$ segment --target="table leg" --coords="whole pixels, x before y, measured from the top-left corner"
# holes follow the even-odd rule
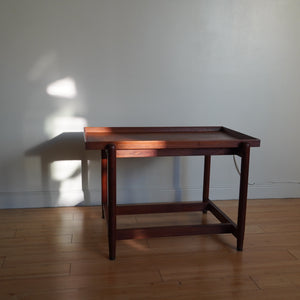
[[[209,198],[209,193],[210,175],[211,157],[210,155],[205,155],[204,164],[204,169],[203,186],[203,202],[206,203],[208,202]],[[205,209],[204,208],[203,213],[205,213],[208,211]]]
[[[107,207],[107,157],[106,152],[107,151],[103,150],[101,152],[101,195],[102,213],[102,218],[106,217],[105,216],[105,212]]]
[[[247,202],[248,182],[249,167],[250,151],[250,145],[247,143],[243,143],[241,151],[241,175],[240,180],[239,203],[238,211],[237,232],[237,250],[242,251],[243,249],[244,233],[245,229],[246,211]]]
[[[110,144],[106,147],[108,155],[107,154],[108,162],[108,230],[109,250],[109,259],[114,261],[116,252],[116,148],[114,144]]]

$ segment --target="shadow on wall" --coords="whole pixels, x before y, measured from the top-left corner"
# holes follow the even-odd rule
[[[60,206],[85,206],[98,205],[101,203],[100,170],[100,155],[99,151],[85,150],[84,139],[83,132],[65,132],[28,150],[24,153],[28,157],[38,157],[41,177],[41,186],[42,192],[39,198],[38,202],[35,206],[51,207]],[[134,203],[147,198],[152,199],[153,197],[161,199],[163,202],[171,200],[178,202],[182,201],[182,193],[180,183],[180,157],[174,157],[170,165],[163,160],[163,166],[171,166],[173,175],[170,179],[171,186],[170,190],[162,188],[157,189],[147,189],[144,182],[148,178],[139,173],[145,168],[148,170],[149,164],[153,165],[153,161],[145,160],[121,160],[119,163],[120,182],[122,187],[118,188],[118,197],[121,203]],[[96,190],[89,188],[96,184],[97,186]],[[89,174],[93,175],[94,179],[89,178]],[[128,176],[128,169],[130,172],[133,176]]]
[[[97,159],[93,157],[94,152],[85,152],[83,132],[65,132],[26,151],[25,156],[35,156],[40,158],[42,188],[44,192],[44,206],[58,206],[91,205],[91,199],[88,187],[88,160]]]

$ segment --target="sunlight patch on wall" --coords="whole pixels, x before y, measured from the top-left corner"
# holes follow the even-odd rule
[[[83,132],[83,128],[87,126],[87,122],[85,118],[76,115],[76,111],[78,110],[78,103],[81,101],[77,98],[78,94],[75,80],[71,77],[67,77],[53,82],[47,86],[46,91],[48,95],[59,98],[64,98],[53,102],[57,107],[55,111],[45,119],[44,128],[45,132],[49,138],[54,138],[66,132]],[[70,150],[66,144],[66,149],[63,150],[66,152],[66,160],[58,160],[51,163],[50,168],[50,174],[51,180],[59,185],[58,189],[59,193],[57,200],[58,205],[63,206],[73,206],[85,200],[82,185],[82,169],[81,167],[84,156],[81,149],[74,149],[70,148]],[[70,158],[74,157],[74,152],[78,160],[68,159],[68,153],[70,154]]]
[[[59,183],[59,194],[58,201],[59,205],[67,206],[71,205],[76,205],[81,202],[84,201],[84,197],[82,189],[82,179],[81,160],[63,160],[61,161],[55,161],[51,163],[50,168],[51,179],[54,181]]]
[[[81,170],[81,162],[77,160],[67,160],[65,161],[56,161],[52,163],[50,167],[51,171],[51,177],[54,181],[58,181],[60,183],[59,190],[59,194],[58,203],[63,206],[76,205],[84,200],[83,191],[79,189],[82,187]]]
[[[74,160],[66,160],[62,161],[56,161],[52,162],[50,166],[51,174],[51,178],[56,181],[63,181],[74,176],[80,171],[80,161]]]
[[[72,99],[72,98],[76,97],[77,93],[77,90],[76,85],[74,79],[70,77],[66,77],[66,78],[61,79],[54,82],[48,85],[46,90],[49,95],[57,97]]]
[[[58,204],[62,206],[72,206],[84,201],[84,197],[82,188],[82,179],[81,160],[61,160],[52,162],[50,168],[50,175],[52,180],[59,183],[59,193]],[[82,132],[84,127],[88,125],[86,119],[78,117],[61,115],[62,111],[58,111],[57,114],[53,114],[52,116],[49,116],[45,122],[45,130],[49,137],[53,138],[63,133],[70,132]],[[76,149],[68,149],[72,153]]]

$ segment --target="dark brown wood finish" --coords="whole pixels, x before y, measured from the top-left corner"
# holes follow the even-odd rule
[[[134,158],[143,157],[151,157],[174,156],[186,156],[219,155],[231,155],[235,154],[240,155],[238,150],[234,148],[203,148],[205,149],[199,148],[190,148],[186,149],[180,148],[178,149],[155,149],[123,150],[117,150],[117,158],[129,158],[136,157]]]
[[[107,217],[108,216],[107,211],[107,157],[106,152],[107,151],[103,150],[101,152],[102,157],[101,158],[101,194],[102,212],[102,217],[105,218],[105,213]]]
[[[137,239],[162,236],[170,236],[204,234],[231,233],[237,238],[237,250],[243,250],[246,211],[250,148],[260,146],[260,140],[227,128],[219,126],[219,127],[92,127],[85,127],[85,145],[87,150],[101,150],[102,181],[102,207],[103,215],[107,216],[108,224],[109,258],[114,261],[116,254],[116,240],[127,239]],[[193,155],[204,155],[203,201],[188,203],[169,203],[126,205],[117,205],[116,190],[116,158],[139,157],[174,156],[191,156]],[[216,155],[233,155],[233,154],[241,156],[241,171],[238,216],[237,224],[233,221],[209,199],[210,172],[211,156]],[[177,212],[186,212],[189,211],[197,211],[210,212],[221,222],[216,224],[204,224],[200,225],[122,229],[117,229],[116,222],[117,215]]]
[[[209,194],[210,176],[211,158],[211,156],[209,155],[205,155],[204,164],[204,168],[203,185],[203,203],[207,204],[207,203],[209,200]],[[206,213],[207,211],[206,207],[204,210],[203,208],[203,213]]]
[[[117,208],[117,215],[122,215],[141,214],[164,213],[178,212],[201,211],[205,209],[207,205],[207,203],[201,202],[187,202],[183,203],[169,203],[147,204],[124,205],[118,205]]]
[[[186,235],[212,234],[233,233],[235,229],[232,224],[228,223],[221,224],[208,224],[198,225],[176,226],[150,227],[144,228],[122,229],[117,230],[117,240],[132,239],[141,239],[157,237],[179,236]]]
[[[108,228],[109,250],[109,256],[110,260],[114,260],[116,251],[116,229],[117,231],[116,222],[116,148],[114,144],[110,144],[107,146],[108,166],[108,221]]]
[[[191,149],[196,148],[200,149],[211,148],[232,148],[239,147],[241,143],[246,142],[250,144],[250,146],[259,146],[260,141],[257,139],[237,132],[224,127],[126,127],[122,128],[118,127],[113,127],[109,128],[105,127],[85,127],[85,143],[87,149],[92,150],[104,149],[109,144],[114,143],[117,150],[160,149]]]
[[[234,221],[230,218],[218,207],[210,200],[208,200],[208,203],[207,210],[211,212],[222,224],[226,224],[227,223],[232,224],[232,225],[234,229],[232,233],[237,237],[237,230],[236,232],[237,226]]]
[[[237,250],[242,251],[243,249],[243,245],[245,228],[246,212],[247,201],[248,181],[249,168],[250,152],[250,146],[248,143],[244,143],[241,148],[242,148],[242,153],[244,154],[240,157],[242,157],[241,166],[240,188],[239,197],[238,218],[237,227]]]

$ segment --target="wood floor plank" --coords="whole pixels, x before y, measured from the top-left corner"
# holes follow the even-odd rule
[[[6,231],[4,228],[0,228],[3,229],[0,232],[0,242],[1,240],[1,239],[6,238],[14,238],[16,235],[16,230],[14,229],[8,228],[10,229],[6,228]]]
[[[282,224],[273,224],[275,223],[269,224],[261,224],[260,226],[263,231],[263,232],[270,233],[283,233],[300,232],[300,224],[294,218],[293,220],[289,220],[289,221]]]
[[[190,280],[183,280],[179,282],[185,290],[188,290],[188,293],[192,295],[199,294],[199,296],[203,295],[204,296],[211,293],[212,290],[217,289],[219,293],[233,290],[241,292],[242,291],[249,291],[258,289],[255,283],[247,276],[242,275],[234,276],[230,276],[221,274],[217,274],[213,277],[207,277],[203,274],[201,278],[194,279]]]
[[[107,300],[116,299],[124,300],[155,299],[159,300],[164,299],[189,300],[196,300],[200,299],[209,300],[213,300],[217,299],[224,300],[230,300],[234,299],[241,300],[251,300],[255,299],[260,300],[280,300],[284,299],[299,300],[300,288],[296,287],[292,287],[286,288],[282,287],[266,290],[246,290],[234,289],[225,291],[223,290],[219,292],[217,288],[211,289],[202,289],[190,290],[175,282],[163,282],[161,283],[153,283],[146,285],[138,286],[98,288],[94,287],[71,289],[58,289],[42,292],[37,291],[9,296],[17,298],[0,298],[3,299],[33,300],[83,300],[95,300],[102,299]],[[0,296],[6,295],[0,292]]]
[[[292,272],[281,274],[268,273],[262,274],[257,274],[251,275],[251,277],[255,282],[260,289],[264,289],[265,290],[271,288],[281,287],[285,287],[287,288],[289,287],[300,286],[300,269],[299,272]]]
[[[250,271],[265,267],[266,269],[270,264],[274,265],[274,259],[278,263],[279,261],[285,264],[289,262],[293,264],[295,260],[288,252],[282,250],[278,251],[276,250],[260,253],[264,251],[257,251],[253,254],[250,250],[248,254],[244,253],[235,253],[215,252],[198,254],[200,253],[189,253],[188,257],[183,254],[164,259],[161,259],[160,266],[161,273],[164,280],[182,280],[188,278],[196,278],[203,275],[203,272],[207,276],[215,276],[216,273],[242,275],[250,274]]]
[[[72,263],[78,261],[94,261],[98,260],[100,255],[101,255],[100,251],[90,251],[85,250],[85,251],[60,252],[54,252],[37,254],[17,255],[19,256],[7,254],[5,262],[3,265],[5,267],[15,267],[19,265],[22,265],[36,263],[63,263],[61,262],[68,263]]]
[[[47,264],[41,263],[43,264],[30,264],[22,265],[11,267],[5,267],[5,263],[4,265],[0,270],[0,279],[20,278],[33,277],[37,276],[41,277],[46,276],[55,276],[59,275],[62,276],[69,275],[70,271],[70,264],[60,263],[62,264]]]
[[[40,294],[38,293],[48,294],[55,291],[62,291],[78,289],[108,289],[111,291],[115,289],[122,289],[123,291],[127,289],[141,289],[141,287],[150,287],[156,284],[162,283],[162,281],[159,273],[155,271],[150,271],[144,272],[140,271],[136,272],[132,272],[127,270],[127,272],[109,273],[104,273],[100,275],[65,276],[42,277],[26,278],[20,278],[12,280],[4,280],[0,281],[1,293],[8,295],[13,293],[19,295],[30,294]]]
[[[180,292],[180,285],[176,282],[153,282],[148,284],[138,285],[133,285],[125,286],[117,287],[119,286],[102,287],[90,286],[85,288],[71,289],[57,290],[46,292],[40,292],[28,294],[19,295],[18,300],[36,300],[40,299],[47,300],[96,300],[129,299],[133,300],[148,299],[176,299],[173,294]]]
[[[55,235],[53,236],[42,236],[26,238],[25,237],[13,238],[7,238],[1,239],[1,247],[5,248],[6,247],[19,247],[32,245],[36,245],[49,244],[47,245],[58,243],[71,243],[72,239],[72,235]]]
[[[14,222],[21,223],[28,223],[28,222],[32,223],[39,222],[42,220],[45,222],[50,222],[52,221],[61,222],[69,220],[73,220],[73,213],[67,211],[63,208],[62,207],[60,211],[56,209],[38,209],[30,210],[24,209],[24,211],[15,213],[14,210],[4,213],[3,212],[0,218],[0,223],[16,223]]]
[[[116,299],[174,299],[178,300],[209,299],[277,300],[286,299],[300,299],[300,199],[259,199],[248,201],[248,208],[244,251],[236,252],[236,239],[231,235],[190,236],[117,241],[117,257],[115,261],[108,260],[108,250],[106,221],[101,218],[101,207],[84,207],[0,210],[0,299],[32,300],[39,299],[71,300]],[[153,226],[176,224],[191,224],[201,222],[216,222],[209,212],[206,216],[198,212],[191,213],[119,216],[118,226],[125,228],[138,225]],[[237,201],[215,201],[233,220],[237,213]]]
[[[9,257],[18,256],[30,255],[33,257],[34,255],[55,253],[86,252],[84,251],[98,253],[102,249],[104,252],[107,248],[106,240],[102,241],[98,241],[83,243],[56,243],[58,242],[50,243],[36,243],[28,244],[20,246],[15,246],[12,242],[8,245],[1,245],[0,250],[0,255],[3,256],[11,256]]]
[[[289,248],[288,250],[293,256],[299,260],[300,260],[300,246],[298,247]]]
[[[154,238],[148,240],[149,248],[149,252],[157,254],[167,254],[184,253],[188,253],[206,251],[218,251],[222,250],[228,252],[229,250],[225,244],[217,242],[210,236],[184,236],[180,237]]]
[[[296,246],[300,246],[300,232],[292,232],[286,233],[274,233],[256,234],[258,235],[250,234],[246,235],[245,242],[245,248],[265,247],[269,247],[271,246],[275,247],[279,247],[283,245],[288,248]]]

